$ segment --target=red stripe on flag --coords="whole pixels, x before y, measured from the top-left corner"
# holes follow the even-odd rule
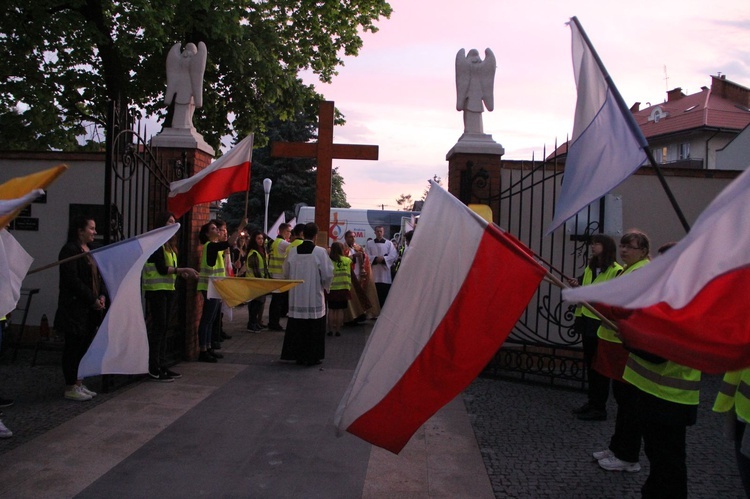
[[[168,209],[178,218],[191,209],[194,205],[223,199],[236,192],[246,191],[249,186],[250,161],[238,165],[226,168],[221,168],[207,175],[185,192],[177,194],[168,198]]]
[[[750,367],[750,308],[747,301],[747,290],[750,285],[750,266],[733,270],[714,279],[701,290],[687,306],[676,310],[663,302],[647,308],[635,310],[629,318],[617,324],[628,346],[647,351],[681,364],[713,374]]]
[[[484,233],[471,267],[454,301],[427,344],[401,378],[381,401],[351,424],[346,430],[371,443],[397,454],[422,424],[463,390],[480,373],[505,340],[539,285],[546,272],[511,242],[496,228],[489,226]]]

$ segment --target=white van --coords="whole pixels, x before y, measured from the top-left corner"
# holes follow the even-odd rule
[[[401,234],[413,229],[418,212],[335,208],[331,208],[329,227],[319,229],[328,231],[328,244],[335,242],[345,243],[344,236],[347,231],[351,230],[357,243],[364,246],[367,240],[375,237],[374,228],[381,225],[385,228],[385,237],[390,239],[399,238]],[[296,223],[306,223],[315,221],[315,208],[310,206],[301,206],[297,214]]]

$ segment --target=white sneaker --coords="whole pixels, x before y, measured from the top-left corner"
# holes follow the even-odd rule
[[[598,461],[604,459],[612,457],[614,457],[614,453],[610,450],[609,449],[605,449],[605,450],[594,452],[592,455],[594,459]]]
[[[78,386],[82,392],[88,395],[93,398],[93,397],[97,396],[97,393],[87,388],[85,385],[82,384]]]
[[[3,423],[4,422],[0,421],[0,438],[9,438],[13,436],[13,435],[12,431],[7,428]]]
[[[87,401],[92,399],[92,396],[84,392],[79,385],[75,385],[70,389],[65,391],[64,396],[67,399],[77,401]]]
[[[640,466],[638,462],[629,462],[623,461],[613,456],[614,457],[605,458],[598,461],[599,466],[604,469],[610,471],[640,472]]]

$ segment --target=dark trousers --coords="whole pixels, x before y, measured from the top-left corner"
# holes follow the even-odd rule
[[[87,351],[93,340],[94,334],[78,334],[70,332],[64,332],[65,342],[62,354],[62,367],[65,383],[68,386],[76,384],[78,377],[78,370],[80,362]]]
[[[174,291],[161,290],[159,291],[146,291],[145,296],[148,308],[148,312],[150,317],[150,325],[148,333],[149,347],[149,368],[152,373],[158,374],[161,369],[165,367],[166,351],[166,340],[167,330],[169,323],[169,315],[171,311],[174,300]]]
[[[584,363],[587,371],[588,387],[588,404],[596,410],[606,410],[606,405],[609,395],[610,379],[592,368],[593,360],[595,357],[598,349],[599,339],[596,335],[596,330],[601,322],[584,316],[580,318],[583,321],[585,330],[582,339],[584,358]]]
[[[619,460],[629,462],[638,462],[641,444],[641,425],[638,416],[638,398],[639,390],[628,383],[612,380],[612,391],[617,404],[617,413],[615,425],[615,432],[611,438],[609,448]]]
[[[383,307],[388,295],[391,285],[390,283],[382,283],[376,282],[375,284],[378,298],[381,309]]]
[[[280,327],[280,318],[288,312],[288,291],[281,293],[271,293],[271,301],[269,305],[269,327]]]
[[[251,301],[247,303],[248,311],[248,323],[247,327],[249,328],[253,325],[260,325],[262,322],[262,316],[265,303],[265,296],[256,299]]]
[[[206,291],[201,291],[204,298],[203,308],[198,330],[199,342],[199,346],[201,350],[211,348],[211,338],[213,329],[213,325],[217,315],[221,309],[221,299],[208,299],[206,295]]]
[[[741,480],[747,497],[750,498],[750,458],[741,453],[742,440],[748,424],[737,420],[735,428],[735,454]]]
[[[642,422],[642,431],[645,453],[649,460],[650,466],[650,473],[641,490],[643,499],[682,499],[687,498],[686,432],[686,426],[678,424],[664,424],[647,420]]]

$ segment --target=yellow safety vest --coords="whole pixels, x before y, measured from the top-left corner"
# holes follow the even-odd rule
[[[618,262],[613,262],[613,264],[604,271],[599,273],[595,279],[593,279],[593,271],[587,266],[584,271],[582,286],[602,283],[615,278],[622,269],[622,267]],[[597,316],[586,307],[579,305],[575,311],[575,316],[577,317],[582,315],[596,320],[600,320]]]
[[[176,274],[172,274],[162,275],[157,271],[156,266],[153,262],[147,262],[144,267],[143,272],[143,282],[142,289],[145,291],[161,291],[159,290],[171,291],[175,290]],[[177,268],[177,253],[163,246],[164,257],[167,268],[172,267]]]
[[[661,363],[653,363],[641,358],[636,354],[630,353],[623,375],[623,379],[645,392],[661,399],[676,403],[688,405],[699,405],[699,392],[701,375],[700,371],[669,361]]]
[[[750,421],[750,368],[746,368],[738,371],[727,372],[724,377],[722,383],[719,393],[713,407],[713,411],[718,412],[726,412],[730,410],[734,407],[736,414],[745,421]]]
[[[280,252],[279,248],[280,244],[284,239],[279,237],[274,240],[271,245],[270,256],[269,254],[268,270],[272,277],[277,277],[283,275],[283,263],[285,258],[285,254]]]
[[[226,274],[223,252],[218,252],[217,255],[216,261],[213,267],[209,267],[207,263],[207,246],[210,242],[204,244],[201,258],[200,275],[197,290],[202,291],[206,291],[208,288],[208,277],[225,277],[225,272]]]
[[[609,341],[615,343],[622,343],[616,336],[615,331],[607,328],[602,325],[600,325],[597,331],[597,336],[605,341]],[[628,267],[619,275],[624,275],[631,272],[636,270],[650,263],[650,260],[646,259],[643,259]]]
[[[248,270],[245,277],[257,277],[253,275],[250,275],[249,270],[250,272],[250,266],[249,262],[250,258],[254,253],[257,257],[259,264],[259,269],[261,273],[261,277],[263,278],[267,277],[268,273],[268,266],[266,260],[262,254],[256,250],[251,250],[248,254],[246,261],[246,267]]]
[[[341,256],[338,262],[333,261],[334,270],[332,282],[330,287],[331,291],[336,290],[349,290],[351,287],[351,259],[347,257]]]

